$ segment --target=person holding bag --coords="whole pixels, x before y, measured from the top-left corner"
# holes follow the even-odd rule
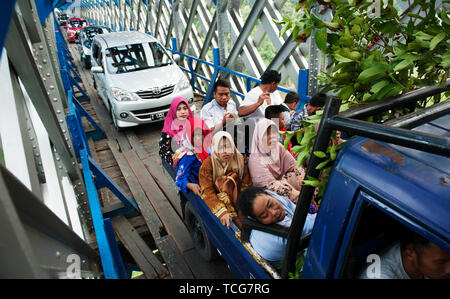
[[[240,192],[252,184],[247,164],[245,158],[237,149],[230,134],[224,131],[219,131],[214,136],[212,140],[212,147],[211,156],[205,159],[199,171],[199,180],[201,188],[201,196],[214,215],[216,215],[224,226],[230,227],[231,220],[237,227],[241,228],[241,221],[236,211],[235,205]]]

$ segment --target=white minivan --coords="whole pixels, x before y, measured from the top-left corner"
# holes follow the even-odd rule
[[[129,127],[152,122],[163,120],[168,112],[172,100],[177,97],[185,97],[194,112],[195,107],[193,91],[188,80],[183,72],[164,48],[155,38],[147,34],[135,31],[117,32],[98,35],[93,39],[91,60],[94,85],[99,95],[106,105],[117,128]]]

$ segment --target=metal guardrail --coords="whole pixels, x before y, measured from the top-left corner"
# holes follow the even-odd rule
[[[172,38],[172,49],[169,48],[165,48],[174,54],[180,55],[188,60],[188,65],[189,69],[180,66],[181,69],[190,75],[190,81],[192,89],[206,95],[203,104],[204,105],[211,101],[214,84],[220,72],[224,72],[228,74],[242,78],[246,81],[246,88],[248,93],[252,88],[252,83],[261,84],[261,80],[257,78],[235,71],[225,67],[221,66],[220,61],[219,48],[213,48],[213,56],[214,62],[212,63],[186,54],[178,51],[177,42],[176,38]],[[297,109],[299,109],[305,105],[310,99],[308,95],[308,83],[309,69],[304,70],[299,70],[298,83],[298,91],[296,92],[299,96],[300,100]],[[213,73],[210,80],[206,77],[195,72],[196,67],[192,67],[194,61],[205,64],[213,68]],[[208,91],[205,91],[195,86],[195,78],[199,78],[209,83]],[[296,91],[281,87],[278,87],[277,90],[287,93]],[[243,99],[245,95],[236,91],[231,89],[231,93],[240,97]]]
[[[98,140],[106,138],[105,134],[98,124],[97,124],[78,101],[90,101],[86,94],[78,84],[81,80],[75,70],[75,66],[68,50],[64,39],[61,32],[55,22],[55,29],[59,62],[61,68],[60,72],[64,87],[68,100],[69,113],[66,118],[72,138],[72,142],[77,158],[80,158],[83,170],[84,180],[88,196],[90,209],[97,242],[105,278],[110,279],[127,278],[111,222],[111,218],[119,215],[123,215],[129,218],[138,215],[139,211],[137,206],[113,181],[95,162],[92,157],[88,142],[88,137]],[[98,190],[107,187],[124,205],[120,208],[103,214],[98,196]],[[85,133],[81,120],[85,116],[95,129]],[[76,98],[74,94],[74,88],[76,88],[82,93],[82,97]],[[72,78],[71,72],[76,77]]]

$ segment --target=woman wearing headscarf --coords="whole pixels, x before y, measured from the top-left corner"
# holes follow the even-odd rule
[[[211,132],[205,122],[200,118],[193,117],[189,119],[183,131],[181,139],[182,146],[177,150],[173,156],[173,165],[176,170],[175,184],[180,191],[185,192],[189,189],[196,195],[200,196],[201,189],[199,185],[199,169],[202,164],[209,155],[211,144]]]
[[[296,166],[297,162],[293,156],[278,142],[279,131],[277,126],[273,121],[266,119],[260,119],[256,125],[253,136],[251,154],[249,158],[249,168],[253,184],[256,186],[272,191],[281,196],[288,197],[294,203],[296,203],[301,189],[301,185],[305,175],[305,170]]]
[[[204,161],[200,169],[199,178],[201,189],[202,198],[211,210],[213,214],[217,216],[223,225],[229,228],[231,219],[240,229],[241,223],[235,208],[239,192],[251,185],[251,180],[247,164],[244,157],[237,149],[230,134],[224,131],[219,131],[214,136],[212,140],[212,149],[211,156]]]
[[[194,117],[186,99],[182,97],[176,97],[172,102],[169,110],[165,119],[164,125],[161,136],[159,140],[159,153],[160,157],[166,161],[171,165],[173,164],[172,158],[174,153],[180,146],[181,139],[181,135],[186,124],[189,119]]]

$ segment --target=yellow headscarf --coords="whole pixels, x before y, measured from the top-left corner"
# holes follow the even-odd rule
[[[227,132],[223,131],[219,131],[213,136],[212,143],[212,148],[211,157],[213,172],[213,183],[216,179],[228,174],[230,172],[235,172],[241,180],[244,172],[244,158],[242,154],[238,152],[231,135]],[[227,162],[222,161],[219,157],[219,148],[224,137],[226,138],[230,145],[233,149],[232,158]]]

